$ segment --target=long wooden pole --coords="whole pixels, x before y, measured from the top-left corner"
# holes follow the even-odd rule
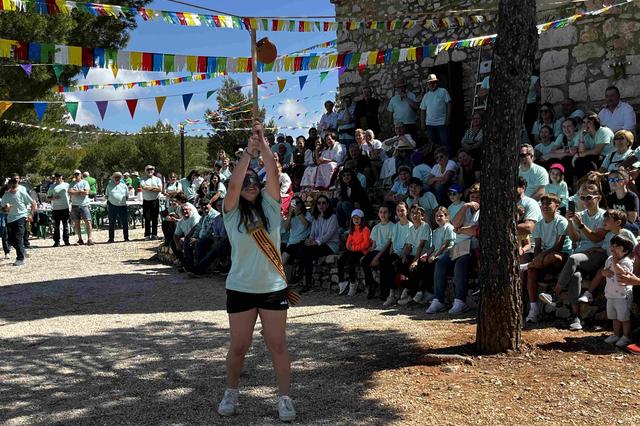
[[[255,29],[250,29],[251,39],[252,66],[252,92],[253,102],[252,113],[254,123],[258,118],[258,87],[257,64],[257,38]]]

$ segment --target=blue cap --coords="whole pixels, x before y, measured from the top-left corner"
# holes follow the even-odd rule
[[[454,184],[450,186],[449,189],[450,192],[462,193],[462,189],[460,185],[458,184]]]

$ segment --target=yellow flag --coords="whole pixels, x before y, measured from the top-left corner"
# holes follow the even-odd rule
[[[277,82],[279,89],[279,93],[281,93],[284,89],[286,85],[287,80],[285,79],[278,79]]]
[[[160,114],[164,104],[166,100],[166,96],[159,96],[161,97],[156,97],[155,100],[158,112],[158,114]]]
[[[0,101],[0,117],[11,107],[13,103],[11,102],[2,101],[1,103]]]

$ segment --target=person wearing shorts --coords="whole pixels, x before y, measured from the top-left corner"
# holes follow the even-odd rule
[[[286,328],[287,311],[289,304],[287,297],[287,284],[283,276],[280,254],[281,205],[278,172],[274,157],[264,136],[262,125],[256,121],[253,133],[229,180],[227,195],[223,203],[223,217],[231,248],[231,268],[226,279],[227,299],[227,310],[229,318],[231,342],[226,361],[226,380],[227,388],[218,407],[218,413],[223,416],[231,416],[237,413],[239,390],[239,381],[246,354],[250,347],[257,316],[261,318],[262,334],[270,351],[279,390],[277,409],[281,421],[291,421],[295,419],[296,413],[289,395],[290,381],[290,360],[287,347]],[[261,190],[261,183],[256,172],[249,168],[250,161],[261,153],[266,174],[265,188]]]
[[[90,209],[90,200],[89,196],[90,188],[89,183],[82,179],[82,174],[79,170],[75,170],[73,174],[73,179],[70,183],[68,193],[71,197],[71,208],[70,219],[74,224],[78,240],[77,245],[85,245],[82,237],[81,228],[81,221],[84,221],[87,235],[87,245],[93,245],[94,243],[91,237],[92,233],[91,224],[92,219]]]

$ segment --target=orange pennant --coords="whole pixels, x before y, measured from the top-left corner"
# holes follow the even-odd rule
[[[2,101],[1,103],[0,101],[0,117],[11,107],[13,103],[11,102]]]

